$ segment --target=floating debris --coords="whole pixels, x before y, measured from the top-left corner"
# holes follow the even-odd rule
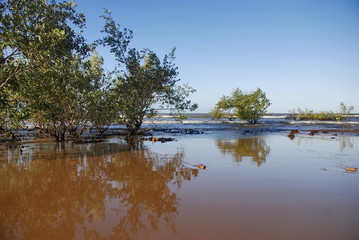
[[[206,166],[203,164],[199,164],[198,167],[200,169],[206,169]]]
[[[158,142],[159,141],[162,143],[172,141],[176,140],[173,138],[160,137],[162,138],[158,138]]]
[[[345,171],[350,172],[355,172],[359,169],[358,168],[352,167],[347,167],[346,166]]]
[[[291,140],[293,140],[295,136],[294,133],[290,132],[288,136]]]
[[[315,134],[319,132],[316,130],[311,130],[309,134],[311,136],[315,135]]]
[[[299,131],[296,129],[293,130],[292,129],[288,136],[291,140],[293,140],[295,136],[295,134],[299,134]]]
[[[140,141],[151,141],[155,143],[158,142],[165,143],[163,142],[175,141],[175,139],[173,138],[169,138],[161,137],[159,138],[155,137],[151,137],[149,138],[141,138]]]
[[[176,129],[160,128],[151,129],[154,131],[157,132],[162,132],[174,134],[204,134],[205,132],[200,130],[190,129]]]

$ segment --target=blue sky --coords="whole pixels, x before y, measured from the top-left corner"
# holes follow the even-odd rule
[[[78,5],[77,9],[85,14],[87,21],[87,28],[84,35],[90,42],[101,36],[103,21],[99,16],[103,13],[103,7],[111,10],[114,20],[122,26],[135,31],[131,47],[152,49],[161,58],[176,46],[176,64],[179,68],[181,83],[187,83],[198,91],[190,98],[200,106],[197,112],[208,112],[223,95],[230,95],[233,89],[238,88],[247,91],[254,90],[258,87],[265,91],[272,104],[267,111],[276,113],[283,112],[299,107],[318,111],[330,110],[338,111],[340,101],[355,107],[354,111],[359,113],[359,0],[220,0],[216,1],[176,0],[125,0],[75,0]],[[99,53],[105,58],[105,66],[110,70],[114,65],[114,57],[102,49]]]

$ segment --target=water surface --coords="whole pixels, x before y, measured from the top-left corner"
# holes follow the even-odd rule
[[[59,144],[51,142],[23,144],[14,148],[0,146],[0,239],[359,239],[359,174],[355,172],[346,172],[344,167],[359,167],[359,137],[320,135],[316,136],[300,135],[291,140],[284,135],[275,134],[254,136],[246,136],[226,133],[221,135],[209,134],[177,137],[177,141],[164,143],[146,142],[130,147],[121,139],[113,138],[101,143],[83,144]],[[202,163],[208,167],[204,170],[196,166]]]

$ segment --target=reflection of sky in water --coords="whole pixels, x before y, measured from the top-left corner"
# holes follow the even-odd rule
[[[240,236],[246,239],[271,237],[275,239],[355,239],[359,222],[359,173],[344,173],[345,166],[359,167],[359,138],[338,136],[333,139],[328,135],[311,136],[300,134],[292,140],[282,135],[267,135],[235,138],[234,134],[214,137],[205,135],[178,136],[177,141],[165,143],[145,142],[129,149],[121,140],[113,139],[106,143],[88,144],[70,144],[60,145],[52,143],[34,144],[24,144],[22,148],[10,149],[1,148],[1,176],[0,238],[5,239],[17,238],[22,239],[36,236],[40,239],[70,239],[75,237],[81,239],[86,235],[88,239],[99,239],[111,236],[115,239],[236,239]],[[202,171],[195,166],[202,163],[208,168]]]

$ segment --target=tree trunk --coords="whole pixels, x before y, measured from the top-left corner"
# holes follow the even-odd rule
[[[133,140],[136,135],[137,135],[138,129],[136,127],[128,126],[127,127],[127,140]]]

